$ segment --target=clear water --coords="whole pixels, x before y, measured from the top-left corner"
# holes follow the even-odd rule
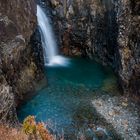
[[[35,96],[18,110],[18,116],[21,121],[28,115],[35,115],[38,121],[53,122],[53,129],[57,129],[59,132],[63,129],[68,138],[66,139],[76,140],[76,136],[78,132],[88,127],[89,124],[96,123],[97,117],[95,117],[95,113],[92,104],[91,105],[92,100],[101,94],[103,94],[103,90],[111,93],[112,87],[116,89],[116,78],[110,69],[102,66],[94,61],[75,58],[77,59],[71,59],[69,67],[47,67],[45,72],[48,80],[48,84],[42,89],[38,91],[36,96]]]

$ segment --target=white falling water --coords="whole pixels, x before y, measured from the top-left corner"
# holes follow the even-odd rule
[[[41,39],[44,51],[44,59],[45,65],[52,66],[59,65],[66,66],[68,63],[68,59],[65,58],[59,55],[58,54],[57,46],[54,36],[52,28],[50,22],[49,18],[47,16],[43,10],[38,4],[37,6],[37,17],[39,28],[40,26]]]

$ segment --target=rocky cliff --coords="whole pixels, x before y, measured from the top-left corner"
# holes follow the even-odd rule
[[[140,28],[140,4],[139,0],[105,0],[59,0],[61,1],[55,0],[51,0],[46,4],[52,7],[52,14],[54,17],[54,21],[58,21],[55,24],[59,38],[62,52],[66,55],[77,56],[87,56],[91,58],[96,57],[104,64],[111,65],[118,74],[120,83],[125,93],[133,93],[137,94],[140,93],[138,85],[140,84],[140,71],[139,66],[140,58],[139,53],[140,55],[140,38],[139,34]]]
[[[117,59],[119,62],[118,71],[121,81],[124,91],[132,93],[140,94],[140,87],[139,89],[140,81],[140,33],[139,35],[140,29],[140,1],[138,0],[121,0],[117,2],[117,17],[118,29],[117,44],[118,42],[117,49],[119,54]]]
[[[8,122],[13,123],[17,122],[16,111],[16,107],[20,100],[22,100],[26,94],[26,96],[34,90],[35,82],[36,80],[41,78],[41,69],[39,65],[38,59],[36,59],[37,54],[39,47],[34,49],[35,44],[34,46],[29,42],[33,41],[33,36],[31,41],[31,37],[36,27],[36,5],[34,1],[35,0],[30,0],[26,1],[22,0],[0,0],[0,56],[0,122]]]

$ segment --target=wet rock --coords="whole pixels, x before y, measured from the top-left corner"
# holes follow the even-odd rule
[[[96,130],[96,135],[99,140],[107,140],[107,136],[103,130],[98,130],[97,132]]]
[[[85,135],[86,139],[90,140],[97,139],[95,132],[91,129],[87,129]]]

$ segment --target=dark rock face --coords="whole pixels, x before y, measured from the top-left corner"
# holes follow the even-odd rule
[[[36,79],[40,79],[42,75],[41,74],[41,70],[38,59],[36,59],[37,55],[41,55],[36,52],[41,52],[40,47],[32,43],[34,45],[31,45],[30,41],[31,35],[32,37],[31,42],[35,39],[32,35],[36,27],[37,20],[36,22],[36,5],[34,1],[35,0],[30,0],[26,1],[22,0],[0,0],[0,56],[0,122],[7,122],[7,121],[11,123],[17,122],[16,111],[15,107],[16,107],[19,102],[20,101],[31,92],[34,90],[35,84]]]
[[[140,12],[139,14],[140,8],[140,3],[138,0],[132,1],[128,0],[122,1],[124,0],[121,0],[117,2],[117,20],[119,29],[118,32],[118,43],[117,50],[119,51],[119,55],[118,59],[119,61],[119,65],[118,70],[121,81],[124,91],[132,93],[140,94],[140,87],[139,89],[140,81],[140,33],[139,35],[140,29]]]
[[[61,46],[61,52],[66,55],[75,56],[81,56],[93,58],[95,56],[104,64],[111,65],[118,74],[122,88],[125,93],[136,93],[136,94],[140,93],[138,85],[140,84],[140,64],[139,66],[140,58],[140,38],[139,34],[140,28],[140,4],[139,0],[113,0],[115,1],[109,0],[59,0],[61,1],[55,0],[50,0],[52,9],[52,14],[54,17],[54,21],[58,21],[55,24],[57,30],[56,31],[59,37],[60,42]]]

